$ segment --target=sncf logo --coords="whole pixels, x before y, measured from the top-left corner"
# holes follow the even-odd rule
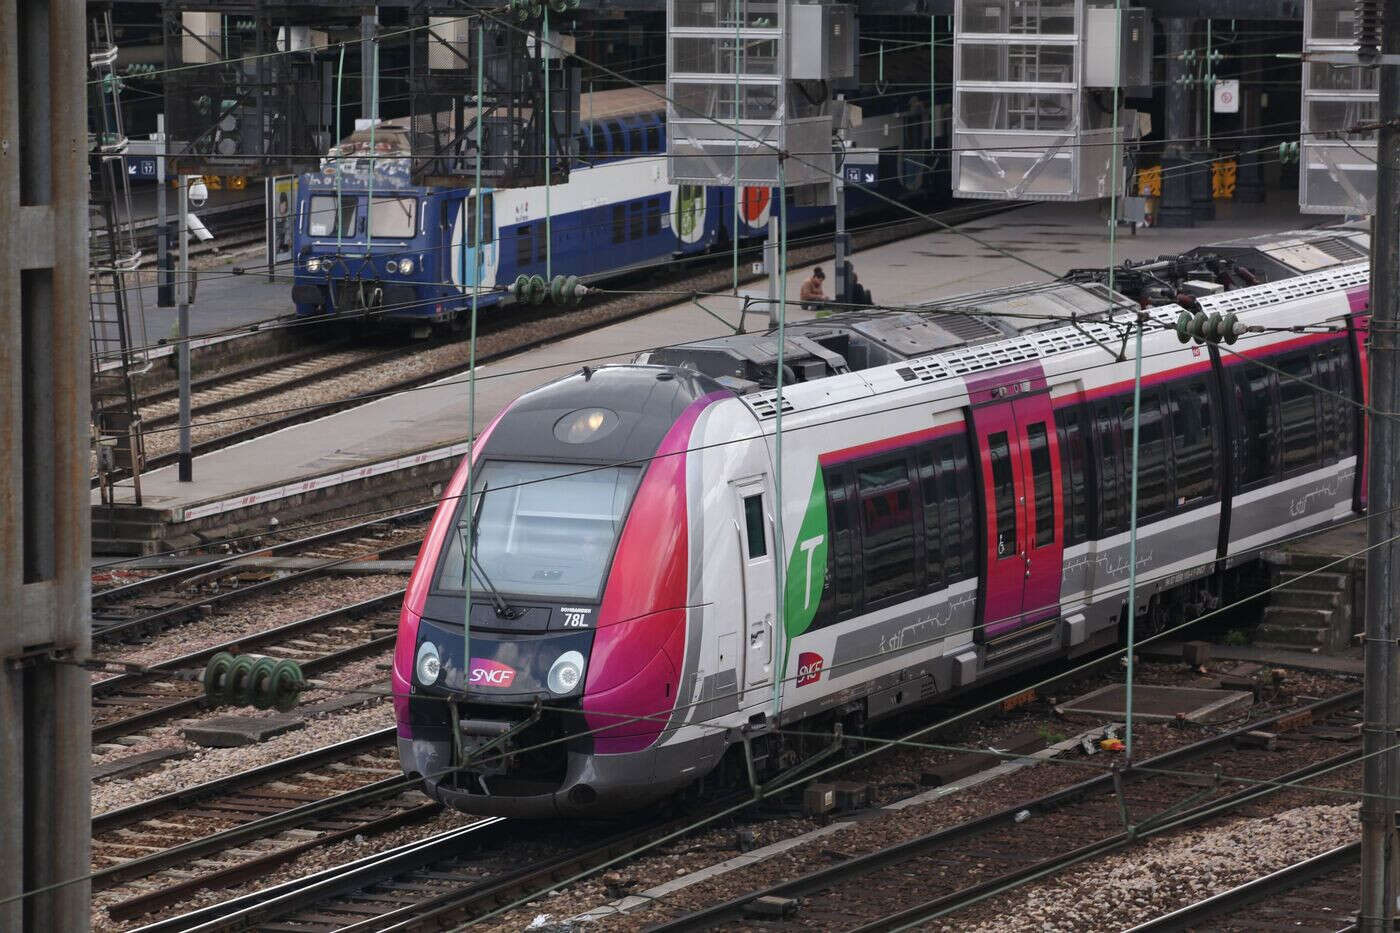
[[[511,667],[488,659],[473,658],[471,662],[470,685],[498,688],[507,688],[511,686],[516,673]]]
[[[818,654],[811,652],[803,652],[799,654],[796,685],[800,687],[815,683],[820,680],[825,660]]]

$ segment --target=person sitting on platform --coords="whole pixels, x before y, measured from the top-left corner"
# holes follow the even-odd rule
[[[847,303],[854,306],[871,306],[873,302],[873,297],[870,291],[859,283],[858,276],[853,269],[848,271]]]
[[[816,267],[810,278],[804,281],[801,287],[800,298],[802,310],[815,310],[824,306],[828,299],[824,292],[825,275],[821,267]]]

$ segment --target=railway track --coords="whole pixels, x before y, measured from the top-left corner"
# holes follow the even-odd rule
[[[394,728],[386,728],[290,758],[99,815],[92,820],[94,894],[119,888],[120,897],[107,903],[108,914],[115,920],[128,920],[186,899],[198,891],[252,880],[320,846],[403,827],[433,817],[441,808],[418,792],[418,782],[402,776],[394,749]]]
[[[1208,930],[1291,931],[1295,933],[1333,933],[1354,928],[1355,905],[1360,864],[1360,843],[1350,843],[1313,857],[1132,928],[1126,933],[1185,933]]]
[[[190,714],[204,707],[203,686],[198,680],[178,679],[171,675],[199,669],[221,650],[234,653],[268,652],[297,661],[306,675],[315,676],[344,664],[391,650],[404,593],[401,589],[354,604],[211,646],[150,666],[149,673],[128,673],[97,681],[92,685],[93,744],[108,742]]]
[[[495,336],[499,344],[490,352],[478,353],[478,366],[558,340],[652,312],[676,303],[678,292],[700,292],[726,288],[731,284],[729,258],[726,254],[696,266],[681,277],[669,282],[665,294],[645,297],[630,295],[606,299],[563,314],[554,310],[484,315],[479,337]],[[457,358],[408,378],[391,380],[371,390],[311,405],[289,406],[292,410],[274,413],[256,423],[192,443],[191,450],[196,457],[267,434],[359,406],[389,394],[412,390],[442,379],[466,374],[466,344],[461,344],[462,352]],[[867,227],[852,234],[855,249],[869,249],[930,231],[929,221],[911,220]],[[256,394],[251,398],[239,394],[226,379],[215,403],[218,407],[202,413],[208,415],[250,402],[269,398],[293,386],[269,386],[254,374],[248,374],[247,388]],[[956,226],[1019,207],[1019,203],[980,202],[935,212],[931,215]],[[820,242],[789,249],[789,269],[831,259],[833,249],[825,236]],[[341,375],[422,350],[421,344],[381,354],[382,358],[346,359],[336,373]],[[177,455],[174,451],[148,456],[148,471],[176,463]],[[168,401],[161,401],[154,417],[169,420]],[[755,281],[761,276],[745,271],[740,274],[740,283]],[[309,381],[329,376],[306,375]],[[174,422],[162,419],[157,428]],[[541,322],[547,326],[546,333],[539,332]]]
[[[1360,759],[1360,738],[1339,741],[1359,720],[1360,691],[1351,691],[1149,759],[1128,770],[1110,772],[990,815],[877,850],[648,928],[656,933],[729,927],[753,922],[748,913],[760,898],[805,899],[795,917],[763,919],[765,930],[816,928],[870,933],[921,924],[937,917],[956,928],[957,912],[1021,884],[1053,874],[1085,860],[1130,846],[1136,839],[1195,822],[1259,801],[1277,789],[1254,781],[1295,782]],[[1247,732],[1270,728],[1279,733],[1276,749],[1236,745]],[[1224,776],[1214,761],[1227,752],[1229,757]]]
[[[99,590],[93,596],[93,641],[109,642],[141,636],[194,618],[206,611],[332,573],[346,564],[363,561],[409,559],[416,555],[432,508],[422,508],[347,526],[243,554],[223,556],[141,580]],[[287,571],[273,567],[245,566],[255,556],[296,557],[312,564]],[[191,599],[191,591],[204,591]]]

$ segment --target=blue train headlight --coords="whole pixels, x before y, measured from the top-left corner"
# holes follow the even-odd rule
[[[414,260],[405,258],[398,263],[399,272],[406,275],[410,274],[414,271],[415,265]]]
[[[393,274],[399,272],[399,264],[393,260],[389,260],[385,265],[386,272]]]
[[[437,680],[441,672],[441,666],[439,652],[434,643],[425,641],[420,647],[417,653],[415,669],[419,682],[425,686],[432,686]]]
[[[307,261],[306,266],[307,271],[314,273],[320,271],[322,264],[321,260],[317,258],[312,258]]]
[[[547,684],[552,693],[563,695],[570,693],[578,687],[582,680],[585,663],[582,654],[577,651],[568,651],[559,656],[550,668],[547,677]]]

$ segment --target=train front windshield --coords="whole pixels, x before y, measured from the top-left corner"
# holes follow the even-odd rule
[[[637,467],[595,467],[574,464],[486,461],[472,478],[475,492],[468,507],[465,501],[459,507],[453,532],[439,564],[435,589],[444,594],[462,594],[465,582],[463,547],[469,525],[475,521],[476,573],[471,584],[476,592],[485,589],[483,575],[502,594],[553,599],[598,599],[640,471]]]

